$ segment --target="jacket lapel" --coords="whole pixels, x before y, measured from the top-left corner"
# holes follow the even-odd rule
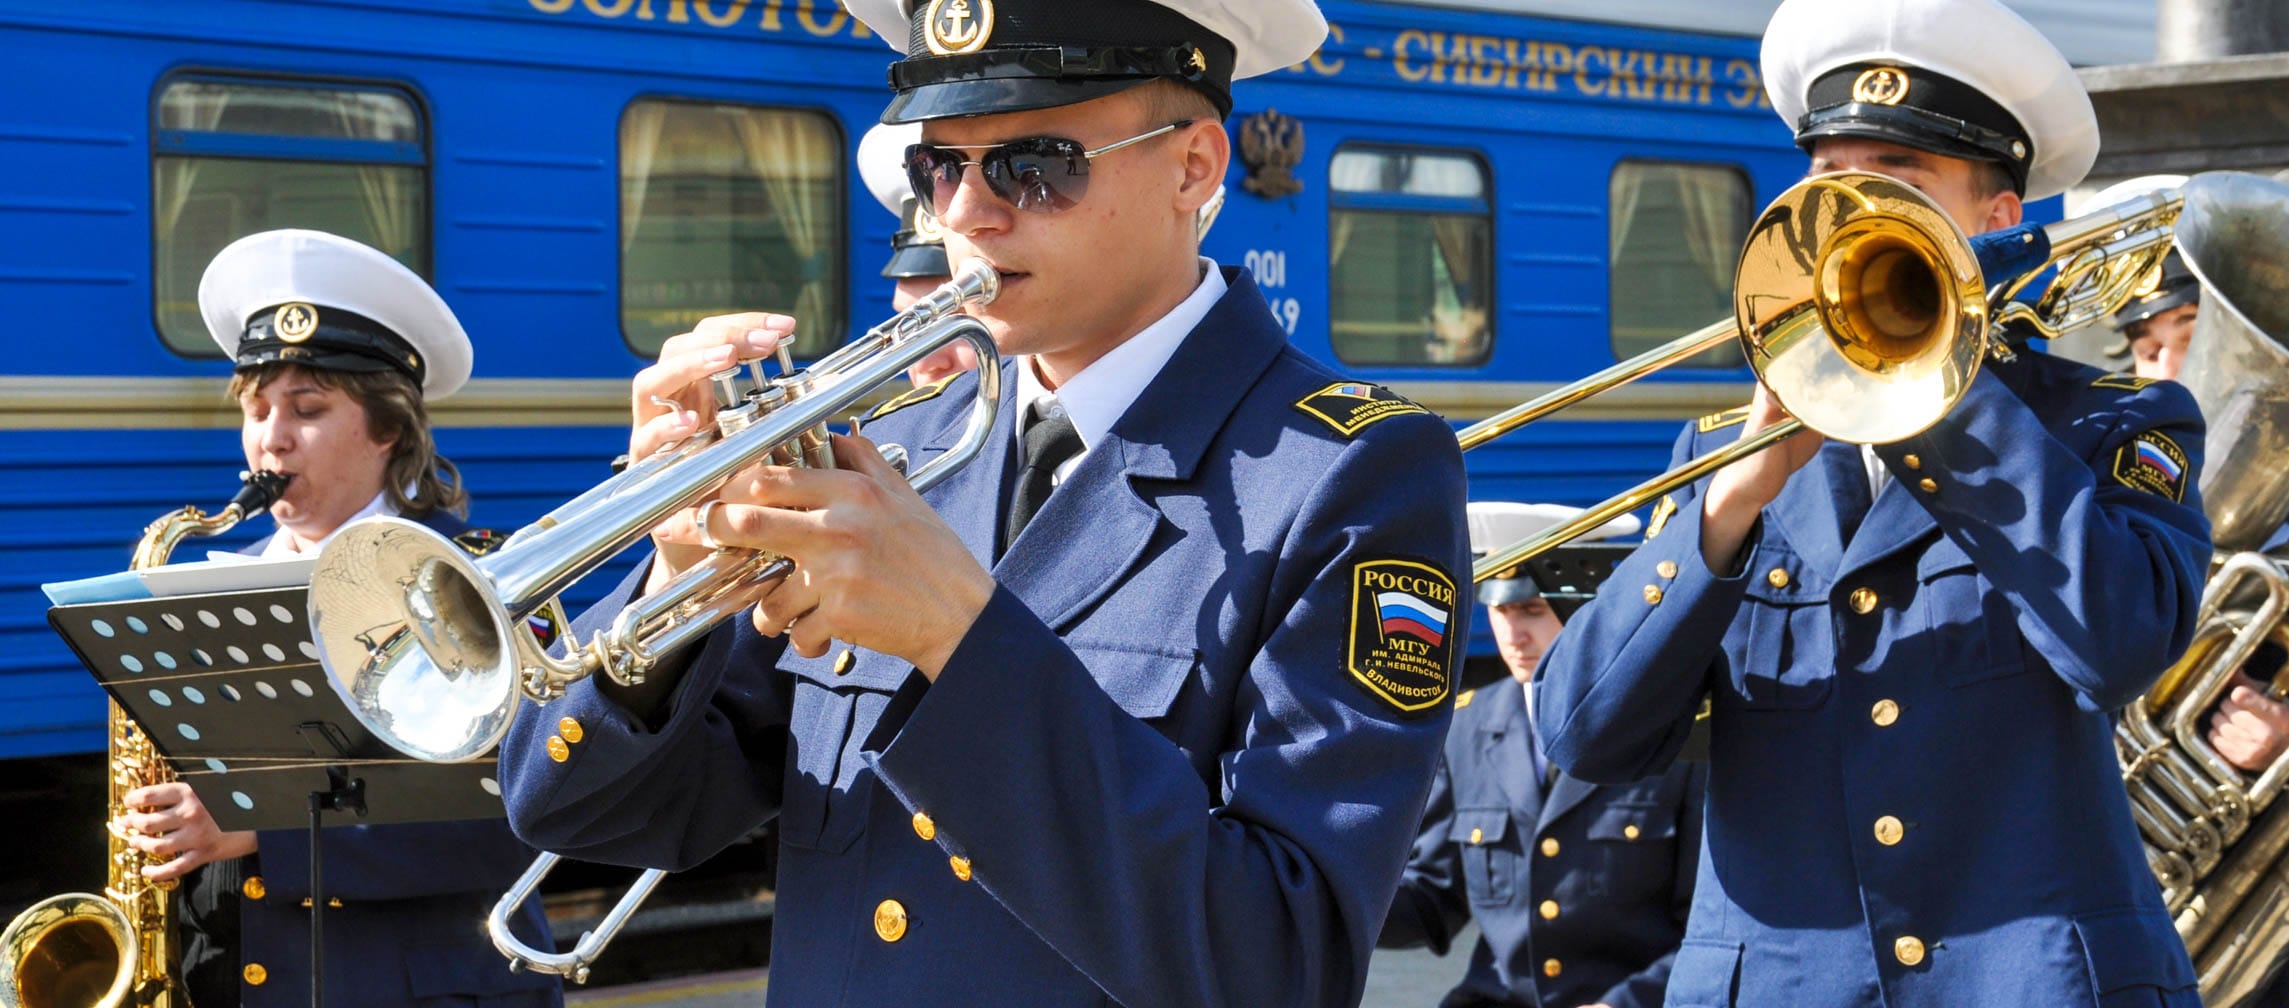
[[[993,569],[997,579],[1056,631],[1060,629],[1110,592],[1144,553],[1163,521],[1156,507],[1139,491],[1138,481],[1190,480],[1218,433],[1286,341],[1246,273],[1226,269],[1228,289],[1099,444],[1092,445],[1078,467],[1058,487]],[[989,559],[1001,494],[996,493],[971,492],[960,495],[967,501],[984,498],[992,509],[980,520],[965,509],[961,521],[977,523],[962,534],[967,542],[983,542]],[[1011,416],[999,423],[1002,456],[1007,457]]]
[[[1543,801],[1543,789],[1534,768],[1531,750],[1532,738],[1525,716],[1523,690],[1506,678],[1480,689],[1488,708],[1476,720],[1475,732],[1479,758],[1523,823],[1533,821]]]
[[[1555,778],[1540,814],[1539,823],[1543,829],[1577,807],[1595,791],[1596,786],[1561,772]]]
[[[942,518],[955,531],[981,565],[992,568],[1008,468],[1013,454],[1015,403],[1015,358],[1002,358],[1004,381],[992,434],[978,456],[940,482],[927,497]],[[958,445],[969,414],[966,409],[955,412],[948,425],[927,439],[923,447],[935,453],[949,450]],[[965,378],[958,389],[949,389],[949,394],[975,396],[975,376]]]
[[[1888,481],[1846,549],[1839,577],[1879,561],[1939,531],[1937,521],[1916,497],[1914,490],[1895,477]]]
[[[1865,510],[1868,497],[1865,471],[1858,446],[1832,441],[1823,446],[1802,477],[1808,485],[1800,496],[1783,495],[1785,514],[1779,516],[1789,542],[1813,569],[1832,576],[1837,572],[1845,553],[1845,523],[1862,516],[1845,514],[1849,510]]]

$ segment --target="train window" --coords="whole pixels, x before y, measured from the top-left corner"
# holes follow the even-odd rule
[[[429,190],[422,112],[410,94],[401,89],[320,82],[254,81],[185,76],[165,82],[156,96],[153,163],[154,289],[156,326],[166,346],[189,357],[219,356],[197,310],[197,286],[207,264],[225,245],[248,234],[289,226],[337,233],[378,248],[424,276],[430,271]]]
[[[1611,343],[1618,359],[1625,359],[1732,315],[1732,269],[1751,222],[1751,187],[1745,174],[1733,166],[1626,160],[1616,166],[1609,183]],[[1686,367],[1733,368],[1744,364],[1737,346],[1729,344],[1685,361]]]
[[[1486,360],[1491,350],[1492,230],[1488,174],[1481,160],[1467,152],[1347,146],[1336,151],[1331,164],[1329,247],[1331,340],[1338,359],[1353,365],[1474,365]]]
[[[649,358],[666,339],[708,316],[755,309],[787,313],[799,319],[797,355],[812,358],[843,341],[844,251],[841,189],[845,147],[834,119],[822,113],[767,107],[640,99],[627,108],[620,125],[622,329],[630,348]]]

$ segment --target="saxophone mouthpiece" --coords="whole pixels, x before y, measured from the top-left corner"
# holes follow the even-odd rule
[[[231,505],[238,507],[241,514],[250,515],[268,507],[277,500],[291,480],[291,476],[269,471],[250,471],[240,473],[244,485],[231,501]]]

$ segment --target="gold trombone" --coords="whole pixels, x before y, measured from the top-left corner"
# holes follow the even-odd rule
[[[1478,560],[1473,581],[1483,581],[1808,428],[1843,442],[1882,444],[1913,437],[1946,415],[1963,396],[1985,358],[2011,353],[1989,335],[2009,322],[2024,322],[2050,337],[2109,314],[2133,293],[2169,250],[2181,199],[2175,190],[2159,191],[2047,227],[2025,225],[1968,239],[1926,196],[1897,179],[1875,173],[1845,172],[1806,178],[1782,194],[1756,219],[1735,270],[1734,316],[1465,428],[1457,436],[1466,451],[1599,394],[1737,339],[1753,371],[1794,417],[1646,481],[1556,527]],[[2033,307],[2013,300],[2036,276],[2055,267],[2058,274]]]

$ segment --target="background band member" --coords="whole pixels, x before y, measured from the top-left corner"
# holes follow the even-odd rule
[[[1658,1008],[1689,909],[1699,849],[1706,764],[1678,762],[1656,777],[1623,786],[1595,785],[1562,773],[1542,757],[1533,735],[1528,686],[1543,652],[1557,636],[1564,619],[1595,590],[1594,565],[1569,562],[1584,548],[1572,545],[1477,587],[1510,678],[1461,694],[1419,836],[1379,942],[1384,947],[1429,946],[1443,956],[1465,922],[1475,919],[1482,931],[1463,982],[1442,1000],[1440,1008]],[[1500,549],[1574,516],[1579,508],[1475,501],[1468,506],[1472,546],[1479,554]],[[1634,517],[1599,530],[1615,536],[1636,531]],[[1556,570],[1588,567],[1590,576],[1563,577]]]
[[[486,539],[459,518],[467,503],[455,469],[435,451],[424,403],[458,390],[471,372],[471,344],[454,315],[422,279],[383,253],[329,233],[280,229],[243,238],[218,253],[201,280],[199,301],[211,334],[236,366],[230,390],[242,408],[242,439],[247,467],[287,474],[291,480],[271,511],[278,529],[248,551],[268,557],[315,554],[341,526],[371,515],[405,515],[470,545]],[[562,1002],[555,976],[512,972],[484,933],[484,915],[534,856],[500,820],[347,827],[323,830],[328,1005],[333,1007],[426,1005],[553,1006]],[[128,793],[123,823],[137,849],[173,859],[145,870],[153,878],[188,876],[182,905],[185,987],[201,1008],[308,1004],[310,843],[305,831],[222,832],[190,787],[177,781]],[[523,933],[528,941],[548,934],[537,899],[525,908]]]
[[[1536,719],[1551,760],[1588,780],[1624,781],[1668,766],[1706,695],[1712,705],[1707,843],[1688,931],[1670,978],[1671,1005],[2194,1005],[2195,979],[2136,836],[2114,752],[2110,712],[2140,694],[2190,640],[2210,550],[2197,487],[2204,427],[2189,393],[2173,383],[2142,383],[2027,350],[1984,366],[1949,414],[1924,433],[1869,450],[1804,434],[1671,497],[1668,518],[1570,625],[1538,673]],[[1769,93],[1818,171],[1877,170],[1914,184],[1973,234],[2018,222],[2022,199],[2055,195],[2082,177],[2095,156],[2096,121],[2075,72],[2037,32],[1992,0],[1785,0],[1763,39]],[[1680,458],[1771,425],[1783,413],[1762,386],[1745,418],[1713,417],[1683,433]]]
[[[933,216],[922,211],[906,177],[904,162],[905,149],[921,140],[920,124],[876,124],[862,137],[858,152],[858,170],[869,190],[885,208],[900,217],[900,226],[893,236],[892,255],[881,270],[881,276],[894,280],[893,311],[902,312],[950,278],[951,272],[944,246],[944,231]],[[919,389],[976,367],[975,351],[964,341],[945,346],[908,369],[909,381]]]
[[[1468,564],[1460,451],[1443,421],[1383,389],[1342,379],[1291,348],[1247,274],[1200,258],[1196,220],[1228,170],[1229,81],[1297,63],[1324,38],[1324,20],[1310,3],[1112,0],[905,4],[853,4],[877,35],[911,40],[885,120],[923,123],[923,142],[907,151],[908,178],[945,228],[950,258],[984,257],[1006,277],[999,300],[977,308],[1015,375],[982,458],[919,497],[860,439],[837,440],[838,470],[762,468],[734,477],[715,503],[668,522],[636,590],[703,555],[705,542],[773,550],[800,565],[752,613],[693,649],[688,667],[633,691],[591,682],[520,716],[501,754],[512,820],[525,838],[581,858],[684,866],[774,815],[783,841],[770,993],[781,1004],[1321,1006],[1354,1004],[1423,804],[1452,702],[1450,683],[1467,614],[1456,592]],[[673,396],[691,413],[640,413],[630,452],[638,456],[696,424],[706,373],[774,347],[790,320],[755,314],[720,318],[671,340],[632,397]],[[967,375],[872,420],[868,433],[928,452],[966,416],[977,378]],[[567,716],[584,729],[559,763],[543,743]]]

